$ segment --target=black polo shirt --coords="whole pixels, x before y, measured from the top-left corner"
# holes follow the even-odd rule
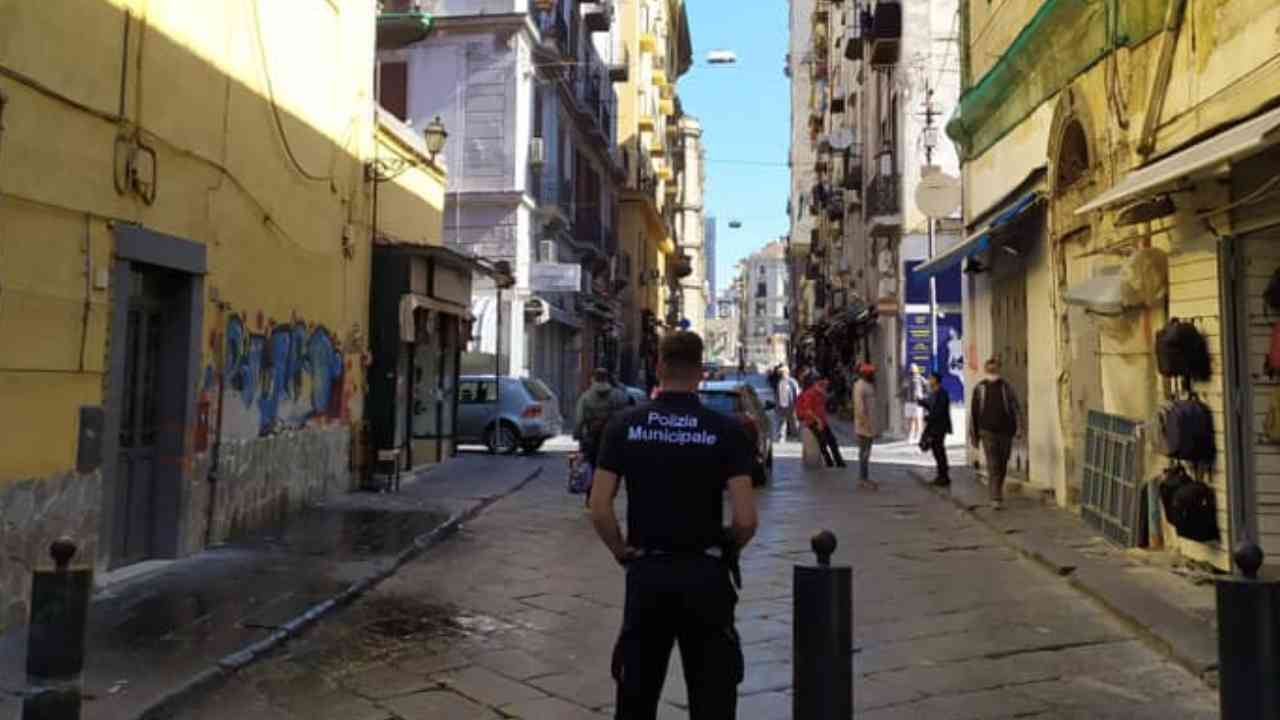
[[[634,548],[668,551],[700,551],[720,543],[723,521],[723,495],[729,477],[750,476],[756,453],[740,421],[704,407],[696,393],[664,393],[650,404],[621,413],[608,424],[598,458],[598,467],[624,478],[627,495],[627,544]]]

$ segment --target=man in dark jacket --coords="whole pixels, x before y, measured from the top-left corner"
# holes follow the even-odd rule
[[[588,473],[593,474],[604,430],[613,415],[630,404],[626,392],[612,385],[609,371],[603,368],[597,368],[593,374],[593,383],[579,398],[576,408],[576,423],[574,437],[579,443],[582,459],[589,464]]]
[[[1013,387],[1000,376],[1000,361],[994,357],[987,360],[985,367],[987,377],[974,388],[968,427],[971,445],[975,448],[981,446],[984,452],[993,510],[1002,510],[1003,488],[1014,437],[1020,434],[1020,408]]]
[[[933,370],[928,377],[928,395],[918,403],[925,410],[924,425],[920,442],[921,449],[932,452],[936,463],[937,475],[931,484],[941,487],[950,486],[949,467],[946,449],[946,437],[953,432],[950,410],[951,401],[949,395],[943,386],[941,374]]]

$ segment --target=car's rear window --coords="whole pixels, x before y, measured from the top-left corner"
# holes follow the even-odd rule
[[[541,401],[548,401],[553,399],[553,395],[549,388],[541,381],[537,379],[529,379],[527,378],[522,380],[523,385],[528,393],[536,400]]]
[[[736,414],[737,410],[736,395],[729,393],[718,393],[704,392],[700,394],[703,405],[712,410],[727,415],[732,416]]]

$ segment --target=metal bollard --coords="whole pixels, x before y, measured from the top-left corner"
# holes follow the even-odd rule
[[[853,716],[852,574],[849,566],[832,567],[829,560],[837,545],[835,534],[825,530],[812,537],[811,544],[817,558],[817,566],[795,566],[794,571],[793,659],[793,717],[797,720],[847,720]]]
[[[56,563],[53,571],[36,571],[33,576],[31,612],[26,663],[29,690],[23,702],[23,720],[77,720],[80,716],[81,697],[80,676],[84,663],[85,634],[88,609],[92,588],[92,569],[70,569],[70,563],[78,548],[70,538],[63,537],[51,544],[50,553]]]
[[[1263,561],[1263,553],[1255,543],[1243,543],[1234,550],[1233,557],[1243,576],[1219,579],[1216,584],[1217,614],[1219,637],[1219,683],[1221,720],[1260,720],[1280,717],[1280,684],[1275,681],[1280,672],[1280,582],[1259,580],[1256,574]]]

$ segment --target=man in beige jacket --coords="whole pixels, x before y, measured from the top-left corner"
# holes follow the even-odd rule
[[[869,478],[869,464],[873,441],[880,433],[875,411],[876,395],[874,384],[876,370],[874,365],[864,363],[858,367],[859,378],[855,383],[853,391],[854,428],[857,439],[859,454],[859,486],[864,489],[877,490],[879,484]]]

